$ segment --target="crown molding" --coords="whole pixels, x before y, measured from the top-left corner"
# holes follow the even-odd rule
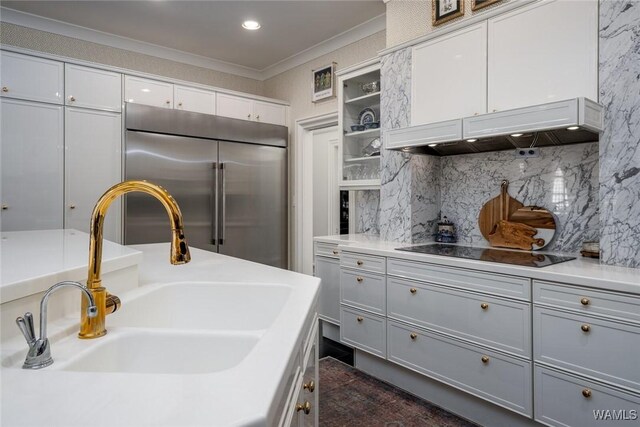
[[[378,16],[316,45],[261,70],[214,59],[166,47],[119,36],[88,28],[7,8],[0,6],[0,21],[73,38],[147,55],[226,73],[262,81],[355,42],[385,29],[386,25],[384,14]]]

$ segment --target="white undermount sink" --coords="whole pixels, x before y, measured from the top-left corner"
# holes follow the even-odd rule
[[[154,374],[196,374],[211,373],[229,369],[241,363],[253,348],[259,339],[258,335],[232,335],[224,333],[172,333],[141,330],[137,331],[120,331],[108,335],[73,359],[57,368],[64,371],[137,373]]]

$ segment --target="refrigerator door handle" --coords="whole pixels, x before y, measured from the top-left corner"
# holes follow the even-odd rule
[[[219,245],[223,245],[225,240],[226,216],[226,197],[225,174],[225,166],[224,162],[219,164],[220,174],[220,184],[221,192],[220,190],[221,198],[220,208],[221,210],[219,224]]]
[[[212,212],[211,223],[212,229],[211,244],[217,245],[218,239],[218,223],[217,200],[218,176],[218,165],[217,161],[212,163],[213,175],[213,190],[212,205],[213,203]]]

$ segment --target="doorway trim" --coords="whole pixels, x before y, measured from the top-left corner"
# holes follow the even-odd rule
[[[295,135],[296,147],[294,171],[294,199],[292,208],[294,221],[294,247],[293,270],[299,272],[312,275],[314,271],[309,271],[309,265],[305,269],[304,260],[313,257],[313,205],[312,193],[313,189],[313,164],[312,153],[313,131],[324,128],[338,125],[338,112],[334,111],[329,113],[296,120],[295,125]]]

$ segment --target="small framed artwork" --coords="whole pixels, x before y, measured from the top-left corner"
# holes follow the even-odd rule
[[[313,81],[312,85],[313,89],[312,96],[312,101],[316,102],[330,98],[335,97],[336,93],[335,90],[335,78],[336,62],[329,64],[318,69],[312,70],[312,77]]]
[[[456,18],[464,15],[464,0],[434,0],[432,4],[432,20],[433,26],[437,26]]]
[[[503,0],[472,0],[472,11],[475,11],[491,5],[494,4],[501,2]]]

